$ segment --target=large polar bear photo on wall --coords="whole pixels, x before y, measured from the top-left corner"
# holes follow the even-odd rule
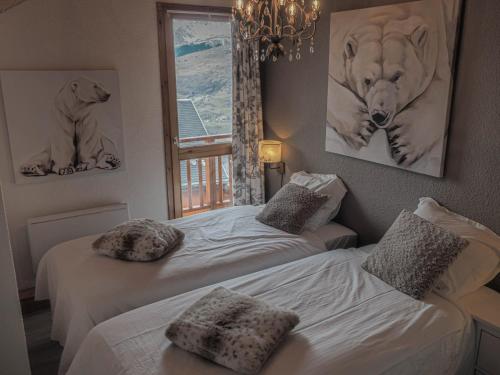
[[[15,173],[17,182],[42,181],[76,175],[85,175],[123,169],[123,145],[118,82],[116,72],[110,71],[95,71],[73,72],[1,72],[1,78]]]
[[[442,176],[448,124],[448,114],[451,97],[453,68],[457,29],[461,5],[460,0],[425,0],[402,4],[333,13],[331,18],[326,141],[326,150],[332,152],[401,168],[438,177]]]

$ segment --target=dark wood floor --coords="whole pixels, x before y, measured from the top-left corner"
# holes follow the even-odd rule
[[[36,306],[32,306],[23,304],[23,316],[28,348],[28,352],[31,366],[32,375],[57,375],[57,371],[62,351],[62,347],[57,343],[50,340],[51,318],[50,309],[48,305],[44,304]]]

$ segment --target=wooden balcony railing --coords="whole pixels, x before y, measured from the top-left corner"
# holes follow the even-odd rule
[[[210,135],[195,137],[188,137],[179,139],[179,143],[181,144],[185,143],[200,142],[207,144],[215,143],[217,141],[224,141],[229,144],[232,138],[232,134],[220,134],[218,135]]]
[[[218,151],[214,154],[214,148],[207,149],[207,146],[215,146],[217,141],[230,141],[232,135],[228,134],[185,138],[179,140],[179,144],[181,151],[181,183],[183,216],[190,215],[204,211],[230,206],[233,204],[233,181],[232,174],[233,168],[230,142],[220,148],[221,144],[217,144]],[[188,148],[183,149],[182,144],[189,144]]]

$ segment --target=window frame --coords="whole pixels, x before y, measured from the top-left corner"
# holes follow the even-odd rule
[[[157,18],[160,73],[162,113],[165,167],[167,192],[168,219],[182,217],[182,197],[180,171],[180,162],[184,160],[231,154],[232,150],[232,143],[221,143],[181,148],[178,144],[178,126],[175,57],[173,38],[173,18],[191,19],[196,20],[203,19],[212,20],[231,21],[232,11],[231,7],[219,7],[177,4],[157,2]]]

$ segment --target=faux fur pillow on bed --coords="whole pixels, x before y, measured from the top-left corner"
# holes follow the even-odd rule
[[[279,190],[255,218],[262,223],[293,234],[300,234],[305,226],[307,220],[314,215],[323,204],[328,201],[329,197],[325,195],[312,191],[305,187],[292,183],[288,183]]]
[[[96,240],[92,245],[93,249],[99,254],[118,259],[129,261],[148,262],[157,260],[176,248],[181,243],[184,238],[184,233],[172,226],[160,223],[150,219],[137,219],[122,224],[105,233]]]
[[[398,290],[416,299],[422,299],[457,256],[467,245],[468,241],[417,216],[404,209],[362,265],[364,269]]]
[[[290,311],[277,309],[253,298],[219,287],[214,290],[191,306],[167,328],[166,334],[167,338],[180,347],[214,362],[244,374],[254,374],[258,372],[270,355],[287,334],[300,322],[297,315]]]

